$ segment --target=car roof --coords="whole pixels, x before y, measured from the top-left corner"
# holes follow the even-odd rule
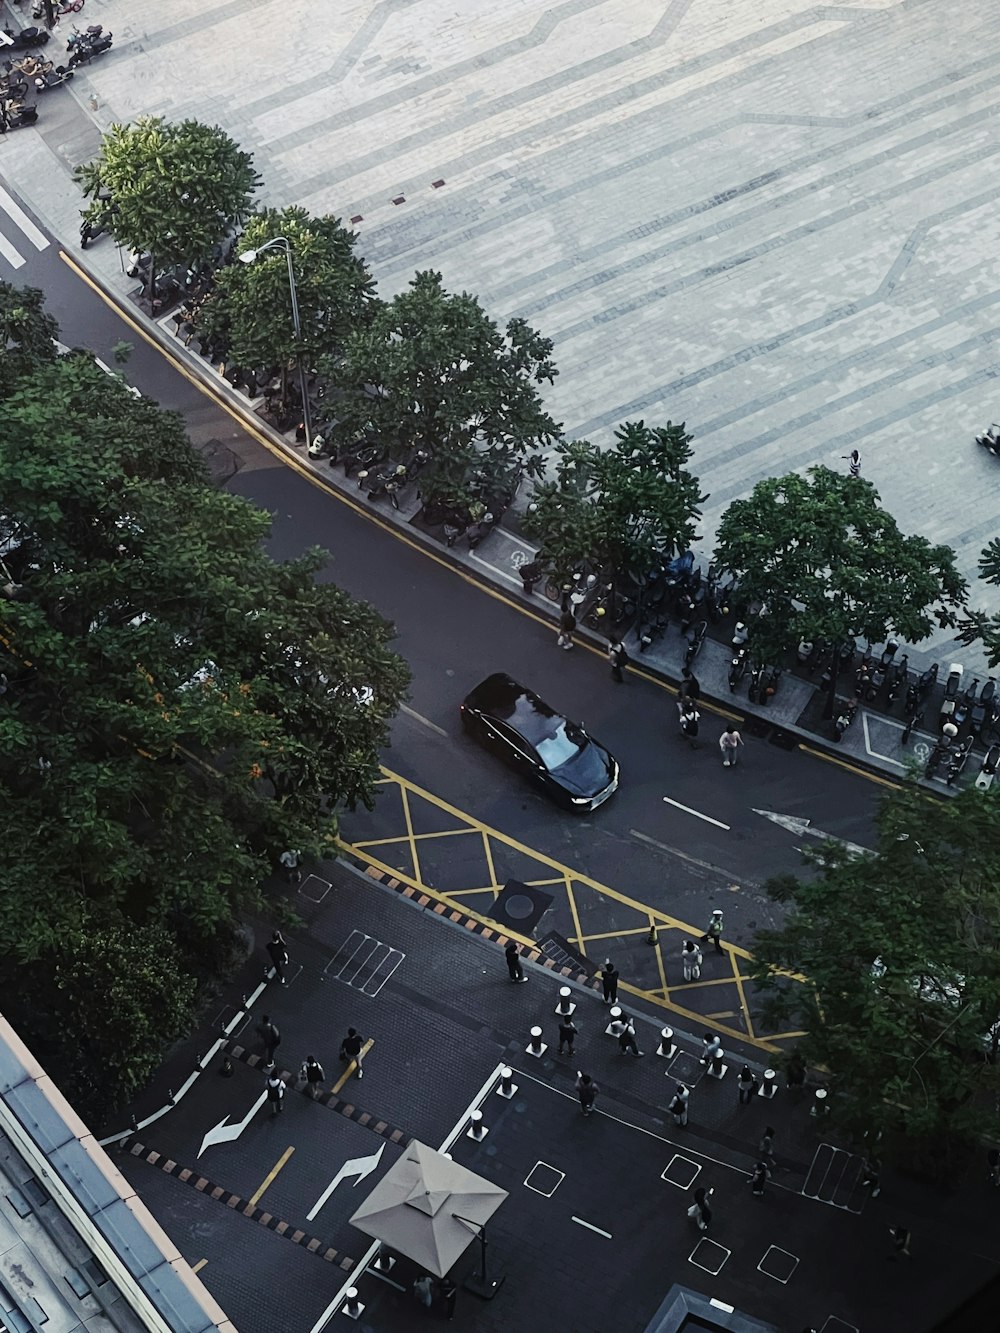
[[[505,673],[494,673],[471,691],[465,700],[465,704],[513,727],[530,743],[534,744],[554,734],[564,719],[535,694]]]

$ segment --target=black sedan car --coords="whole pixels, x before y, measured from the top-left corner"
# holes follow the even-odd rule
[[[613,794],[619,782],[619,765],[612,755],[580,726],[554,711],[538,696],[503,673],[495,673],[470,692],[460,707],[464,728],[521,773],[530,778],[557,803],[572,812],[583,813],[594,810]]]

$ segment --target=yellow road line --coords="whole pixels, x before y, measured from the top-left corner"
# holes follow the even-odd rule
[[[661,947],[658,937],[653,946],[659,974],[662,985],[664,999],[669,999],[669,992],[667,984]],[[655,924],[652,914],[650,916],[650,929],[654,928]]]
[[[197,1274],[206,1266],[208,1262],[206,1258],[203,1258],[192,1266],[191,1273]]]
[[[743,986],[743,980],[734,957],[730,953],[730,960],[737,989],[739,994],[741,1007],[748,1032],[751,1038],[755,1036],[751,1014]]]
[[[805,742],[799,742],[798,749],[802,752],[841,768],[857,776],[865,777],[873,782],[886,787],[897,790],[901,789],[902,785],[899,781],[878,775],[856,766],[844,759],[830,754],[816,748]]]
[[[494,891],[495,898],[499,895],[500,887],[497,881],[497,877],[490,845],[490,839],[489,835],[485,829],[480,829],[483,842],[484,851],[488,865],[488,868]]]
[[[359,1060],[351,1060],[340,1077],[330,1090],[333,1095],[339,1094],[348,1080],[357,1070],[359,1066]],[[359,1058],[361,1062],[374,1045],[374,1038],[369,1038],[362,1047]]]
[[[471,827],[466,829],[442,830],[438,832],[415,834],[405,834],[361,841],[355,844],[360,847],[375,847],[390,846],[394,844],[407,844],[417,841],[457,836],[466,836],[482,831],[477,828]]]
[[[248,1202],[251,1207],[256,1206],[265,1191],[273,1182],[296,1149],[289,1145]]]
[[[409,803],[409,795],[405,790],[401,790],[401,797],[402,807],[407,833],[407,839],[412,860],[414,874],[421,882],[423,877],[415,842],[412,819]]]
[[[675,993],[696,990],[714,986],[728,986],[733,984],[733,977],[729,976],[718,978],[703,978],[697,981],[679,983],[670,988]]]
[[[639,934],[649,935],[649,926],[629,928],[613,931],[596,933],[574,938],[570,942],[579,943],[585,943],[605,939],[622,937]],[[662,923],[657,923],[657,927],[661,929]],[[653,912],[649,913],[652,923]]]

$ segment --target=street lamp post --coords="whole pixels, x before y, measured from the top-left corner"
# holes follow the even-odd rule
[[[302,334],[293,262],[292,248],[288,238],[280,235],[269,240],[258,248],[245,251],[238,256],[241,262],[251,265],[260,255],[278,246],[283,247],[287,265],[293,327],[296,344],[296,359],[302,404],[305,439],[307,446],[312,443],[313,436],[307,378],[307,371],[303,355]]]

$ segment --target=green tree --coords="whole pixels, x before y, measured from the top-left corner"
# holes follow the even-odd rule
[[[0,282],[0,343],[2,350],[0,357],[0,398],[7,397],[17,379],[56,359],[55,341],[58,331],[57,323],[44,309],[44,294],[36,288],[17,288],[6,282]]]
[[[471,295],[446,293],[439,273],[418,272],[407,290],[377,309],[369,326],[356,329],[346,341],[342,359],[330,369],[344,396],[338,407],[345,439],[367,430],[386,445],[394,459],[404,460],[419,448],[429,452],[430,461],[420,480],[424,500],[466,505],[473,475],[480,471],[498,482],[520,463],[529,475],[540,475],[542,465],[537,451],[558,437],[559,427],[544,410],[537,385],[544,380],[552,382],[557,372],[551,357],[552,344],[519,319],[510,320],[503,333]]]
[[[954,626],[967,594],[967,584],[956,569],[954,551],[946,545],[933,545],[921,536],[904,536],[893,517],[880,507],[878,493],[870,482],[817,466],[804,475],[792,474],[759,482],[747,499],[734,501],[723,515],[718,531],[715,560],[738,575],[741,595],[748,602],[766,603],[766,611],[753,626],[753,647],[763,660],[772,659],[802,640],[830,643],[835,654],[841,644],[861,638],[873,643],[895,634],[911,644],[928,637],[935,625]],[[836,680],[832,680],[828,708],[832,710]]]
[[[103,137],[99,157],[77,168],[76,179],[91,202],[81,215],[96,224],[107,215],[107,195],[115,206],[109,220],[116,240],[131,249],[151,252],[150,291],[156,267],[200,262],[208,258],[233,225],[244,217],[261,179],[254,169],[252,155],[242,150],[219,126],[209,126],[192,119],[177,123],[145,115],[129,125],[113,124]]]
[[[688,548],[695,539],[695,524],[706,496],[700,494],[698,480],[685,468],[691,456],[690,439],[683,424],[649,427],[640,421],[626,423],[616,431],[614,446],[604,450],[586,441],[562,441],[556,446],[554,478],[537,483],[525,519],[525,531],[542,544],[548,566],[560,581],[584,561],[599,563],[615,581],[624,574],[644,574],[657,560]]]
[[[1000,612],[989,613],[979,610],[973,610],[960,623],[959,641],[969,644],[981,640],[987,655],[990,669],[1000,665]],[[1000,538],[993,538],[982,551],[979,562],[979,576],[984,582],[1000,587]]]
[[[886,1152],[898,1157],[919,1156],[942,1144],[954,1147],[994,1130],[1000,1080],[997,1050],[1000,1030],[1000,805],[994,795],[969,788],[945,803],[912,785],[884,799],[877,818],[877,848],[871,856],[851,857],[839,843],[825,843],[807,857],[816,872],[806,879],[787,876],[768,882],[769,894],[790,909],[781,929],[760,932],[754,941],[754,980],[764,993],[768,1022],[806,1031],[799,1048],[807,1061],[829,1071],[833,1117],[850,1133],[882,1130]],[[807,984],[789,974],[804,974]]]
[[[276,237],[285,237],[291,245],[302,336],[300,344],[294,337],[286,256],[279,246],[248,264],[231,264],[220,272],[216,287],[198,316],[198,326],[214,339],[226,340],[230,361],[247,368],[278,367],[282,374],[282,398],[287,388],[287,372],[301,353],[308,366],[339,355],[351,332],[366,325],[376,303],[374,281],[363,259],[355,252],[356,234],[344,228],[339,219],[329,216],[311,217],[305,209],[295,206],[279,210],[264,210],[250,218],[240,239],[241,251],[258,250]]]
[[[212,487],[179,422],[77,352],[20,379],[0,406],[0,533],[8,581],[0,595],[0,972],[27,966],[34,977],[67,976],[68,992],[84,985],[75,942],[96,924],[110,941],[137,931],[167,931],[190,960],[224,939],[288,845],[327,851],[342,803],[372,802],[379,756],[409,676],[390,646],[392,630],[373,610],[322,579],[325,557],[317,550],[294,562],[276,563],[262,549],[270,524],[265,513]],[[150,998],[148,1027],[122,1046],[117,1085],[124,1089],[157,1057],[143,1048],[151,1031],[169,1039],[173,1020]],[[149,958],[157,950],[142,936],[134,946]],[[148,972],[151,998],[160,983]],[[49,1011],[38,1001],[38,1025]]]

